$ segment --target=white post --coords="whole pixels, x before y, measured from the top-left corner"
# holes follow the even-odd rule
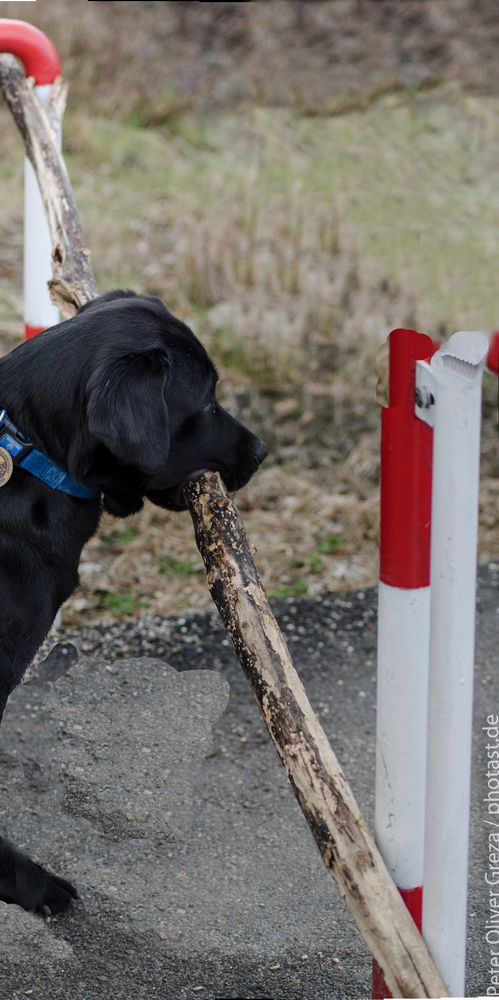
[[[377,740],[376,745],[375,822],[376,841],[383,858],[415,921],[419,925],[423,876],[424,817],[427,701],[428,643],[430,612],[430,587],[404,589],[389,586],[380,581],[378,596]]]
[[[423,937],[452,996],[464,996],[472,714],[480,438],[482,373],[489,344],[484,333],[458,332],[432,357],[431,363],[417,362],[418,416],[434,426],[431,561],[431,611],[428,710],[427,779],[423,912]]]
[[[59,322],[59,312],[50,299],[47,283],[52,276],[51,255],[51,242],[47,220],[35,173],[29,160],[25,157],[24,222],[24,307],[25,337],[29,338],[42,330]],[[52,88],[50,84],[35,86],[34,91],[41,103],[48,103]]]

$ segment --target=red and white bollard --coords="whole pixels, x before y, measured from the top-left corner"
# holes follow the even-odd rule
[[[390,336],[389,406],[382,413],[381,526],[381,564],[379,601],[377,759],[376,772],[376,836],[382,855],[452,995],[464,996],[472,701],[482,372],[491,347],[484,333],[458,332],[435,353],[431,339],[413,331],[395,330]],[[373,996],[379,999],[390,996],[379,970],[374,967]]]
[[[26,340],[59,321],[59,312],[50,299],[47,284],[52,275],[51,260],[51,241],[42,200],[33,168],[26,157],[25,165],[24,222],[24,310],[25,334]],[[29,23],[3,17],[0,21],[0,52],[12,54],[22,62],[27,76],[34,78],[35,84],[34,90],[41,103],[49,102],[53,82],[62,72],[56,49],[44,33]]]
[[[429,337],[411,330],[395,329],[389,336],[389,381],[388,406],[382,409],[381,464],[380,578],[379,590],[375,834],[382,856],[417,926],[421,930],[424,836],[427,703],[430,614],[430,541],[432,453],[432,431],[415,415],[416,361],[431,355],[436,348]],[[373,997],[382,998],[391,996],[376,965],[373,971]]]

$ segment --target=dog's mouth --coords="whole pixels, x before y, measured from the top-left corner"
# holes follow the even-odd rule
[[[188,475],[178,484],[164,491],[163,492],[163,504],[169,509],[173,511],[183,511],[188,509],[188,505],[185,499],[184,490],[188,483],[195,480],[208,471],[218,471],[220,474],[225,485],[229,492],[233,492],[238,489],[238,484],[233,474],[225,470],[218,468],[209,470],[207,467],[194,470]]]

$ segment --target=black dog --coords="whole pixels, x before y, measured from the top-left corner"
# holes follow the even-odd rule
[[[116,290],[84,306],[75,317],[37,336],[0,359],[0,557],[0,720],[10,692],[19,682],[50,627],[58,609],[77,586],[80,551],[97,529],[102,506],[117,517],[139,511],[145,498],[170,510],[186,509],[181,486],[203,470],[219,470],[228,489],[234,492],[248,481],[266,455],[266,445],[230,415],[215,400],[216,371],[204,348],[187,326],[170,314],[159,299]],[[64,909],[77,893],[67,881],[50,874],[0,837],[0,899],[37,912],[54,913]]]

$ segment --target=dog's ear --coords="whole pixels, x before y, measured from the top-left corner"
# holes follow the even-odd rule
[[[166,464],[170,443],[168,410],[166,398],[169,370],[167,357],[163,351],[158,349],[144,353],[131,354],[114,361],[102,364],[92,375],[87,385],[87,418],[89,432],[112,453],[123,464],[136,467],[148,474],[156,473]]]

